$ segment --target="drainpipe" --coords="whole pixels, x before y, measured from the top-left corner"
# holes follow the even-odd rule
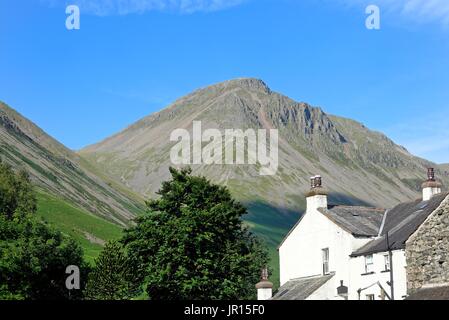
[[[386,235],[388,254],[389,254],[390,266],[390,279],[389,283],[391,290],[391,300],[394,300],[394,288],[393,269],[393,253],[390,247],[389,240],[389,233],[388,231]]]

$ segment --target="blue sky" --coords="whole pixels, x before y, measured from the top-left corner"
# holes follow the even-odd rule
[[[416,154],[437,162],[449,162],[449,14],[449,0],[235,0],[82,0],[78,1],[36,0],[0,0],[0,99],[23,114],[70,148],[77,149],[100,140],[122,129],[140,118],[163,108],[175,99],[200,87],[237,77],[255,77],[263,79],[273,90],[281,92],[299,101],[304,101],[323,108],[326,112],[355,119],[373,129],[381,131]],[[79,4],[81,12],[81,30],[69,31],[65,28],[65,6],[74,3]],[[381,30],[365,29],[365,9],[368,4],[377,4],[381,10]]]

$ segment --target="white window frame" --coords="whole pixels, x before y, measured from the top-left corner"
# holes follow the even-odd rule
[[[365,257],[365,274],[368,274],[373,272],[374,270],[374,255],[368,255],[366,256]]]
[[[329,248],[326,248],[322,249],[322,267],[323,275],[327,275],[330,274],[329,261]]]

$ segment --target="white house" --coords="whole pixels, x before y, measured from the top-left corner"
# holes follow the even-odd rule
[[[423,199],[400,204],[390,210],[357,206],[337,206],[328,204],[326,191],[322,186],[321,176],[311,177],[311,190],[307,195],[307,208],[305,213],[288,234],[279,246],[280,268],[280,288],[272,299],[277,300],[310,300],[361,299],[365,300],[394,299],[404,299],[407,295],[407,279],[406,242],[426,220],[430,216],[444,203],[449,202],[449,195],[441,193],[441,184],[435,180],[433,169],[428,169],[428,179],[423,185]],[[267,292],[267,277],[258,286],[258,290],[264,290],[259,299],[271,299],[271,291]]]

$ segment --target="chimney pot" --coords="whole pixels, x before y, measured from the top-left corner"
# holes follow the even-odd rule
[[[311,182],[311,190],[306,194],[307,204],[307,211],[312,210],[314,210],[320,208],[327,208],[327,192],[322,186],[322,178],[320,175],[316,175],[310,178]]]
[[[428,181],[435,181],[435,175],[434,168],[428,168],[428,174],[427,172],[428,177]]]
[[[311,184],[311,188],[313,189],[317,188],[321,188],[322,186],[322,177],[320,175],[316,175],[310,178]]]
[[[317,188],[321,188],[322,186],[322,177],[318,175],[315,178],[315,187]]]
[[[310,178],[311,185],[311,189],[314,189],[315,187],[315,176],[314,176]]]
[[[436,181],[435,176],[435,172],[434,168],[428,168],[427,171],[427,180],[422,184],[423,200],[423,201],[427,201],[431,199],[434,196],[441,193],[442,189],[441,188],[442,186],[440,182]]]
[[[267,268],[263,268],[261,272],[261,280],[256,286],[258,298],[258,300],[268,300],[272,298],[272,291],[273,285],[268,279],[268,270]]]
[[[263,268],[261,272],[261,280],[266,281],[268,280],[268,270],[267,268]]]

